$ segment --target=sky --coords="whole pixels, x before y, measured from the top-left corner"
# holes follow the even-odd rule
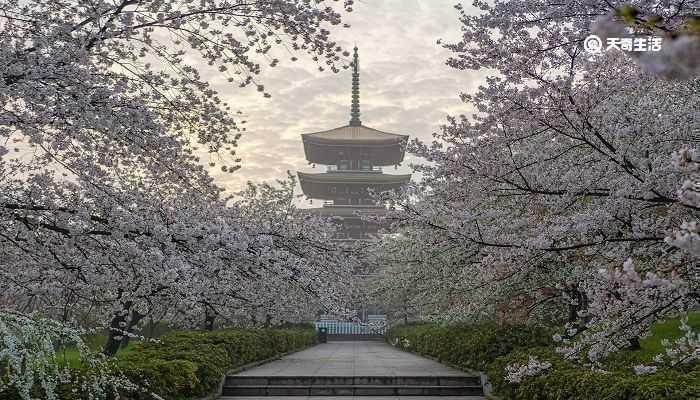
[[[471,108],[459,100],[460,92],[472,92],[477,88],[483,76],[480,72],[455,70],[444,64],[451,53],[437,44],[438,39],[456,43],[461,35],[457,11],[453,7],[457,0],[358,0],[344,22],[351,24],[349,29],[338,28],[332,31],[341,46],[350,49],[356,44],[359,49],[361,76],[361,119],[364,125],[381,130],[429,140],[449,115],[471,114]],[[239,143],[238,153],[242,160],[242,168],[233,174],[223,174],[216,166],[210,170],[217,182],[232,193],[241,189],[247,181],[270,181],[286,177],[286,171],[324,172],[323,168],[312,169],[305,159],[300,135],[346,125],[350,117],[351,73],[349,69],[336,74],[330,71],[319,72],[315,63],[301,54],[299,62],[281,62],[279,66],[265,69],[259,78],[272,98],[265,98],[253,88],[226,88],[223,78],[213,83],[234,108],[244,112],[247,129]],[[404,163],[398,170],[384,168],[387,173],[410,173],[409,164],[417,160],[408,154]]]

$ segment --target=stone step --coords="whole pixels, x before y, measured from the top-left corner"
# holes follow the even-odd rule
[[[356,400],[397,400],[397,398],[404,400],[428,400],[436,397],[430,396],[429,397],[423,396],[355,396],[351,397],[347,396],[315,396],[311,397],[301,397],[301,399],[316,400],[347,400],[351,399]],[[265,396],[222,396],[217,399],[220,400],[266,400],[269,398]],[[439,400],[488,400],[483,396],[439,396]],[[275,396],[273,400],[300,400],[300,396]]]
[[[376,385],[399,386],[481,386],[481,381],[479,376],[358,376],[352,377],[334,376],[227,376],[224,386],[320,386],[340,385],[349,386]]]
[[[257,386],[239,385],[241,386],[224,386],[222,392],[223,396],[300,396],[480,396],[484,394],[481,386],[464,386],[442,385],[438,386],[410,385],[397,386],[391,385],[291,385],[287,386],[283,385]]]

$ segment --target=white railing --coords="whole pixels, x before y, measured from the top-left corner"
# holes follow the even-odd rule
[[[361,169],[351,169],[345,168],[341,169],[334,165],[328,165],[326,168],[326,172],[338,172],[359,173],[374,172],[379,173],[383,172],[383,167],[379,166],[374,166],[370,168]]]
[[[386,328],[386,320],[382,318],[376,318],[367,323],[330,320],[320,320],[315,322],[316,329],[327,328],[327,335],[384,335]]]

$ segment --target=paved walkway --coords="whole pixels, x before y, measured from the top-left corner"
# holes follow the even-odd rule
[[[373,396],[364,397],[350,396],[313,396],[309,397],[305,396],[289,396],[285,397],[275,396],[273,397],[220,397],[219,400],[485,400],[485,397],[477,396],[442,396],[438,397],[426,396],[405,396],[395,397]]]
[[[286,356],[281,359],[237,374],[241,376],[466,376],[467,374],[434,361],[406,352],[397,349],[381,341],[357,341],[353,342],[332,342],[318,345],[308,349]],[[296,400],[313,399],[323,400],[340,399],[345,400],[356,399],[391,400],[398,399],[402,400],[455,399],[483,399],[483,397],[454,397],[450,396],[434,397],[427,396],[413,397],[355,397],[351,396],[335,397],[315,397],[297,396],[295,397],[274,397],[279,400],[284,399]],[[268,397],[231,397],[231,399],[246,400],[271,399]]]

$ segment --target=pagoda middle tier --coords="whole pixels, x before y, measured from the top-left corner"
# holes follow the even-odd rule
[[[299,172],[298,174],[302,190],[308,198],[333,201],[333,205],[375,205],[375,201],[371,199],[370,191],[379,192],[399,189],[410,181],[411,175],[390,175],[372,171],[339,170],[313,174]]]
[[[404,150],[408,136],[384,132],[364,126],[354,126],[350,125],[326,131],[302,135],[306,158],[309,163],[324,165],[326,172],[316,173],[298,172],[299,182],[306,198],[324,200],[323,208],[308,210],[314,214],[335,217],[342,227],[336,239],[369,239],[383,227],[375,223],[364,220],[363,216],[386,214],[385,208],[374,199],[371,192],[376,193],[399,189],[410,182],[411,174],[394,175],[383,173],[382,167],[399,164],[404,159]]]

